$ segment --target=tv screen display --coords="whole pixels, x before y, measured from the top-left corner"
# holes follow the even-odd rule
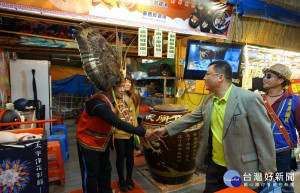
[[[210,63],[214,61],[223,60],[227,61],[231,65],[233,74],[233,78],[237,78],[240,66],[241,57],[243,48],[243,45],[232,44],[222,43],[218,43],[206,42],[198,40],[188,40],[186,54],[186,59],[184,73],[184,79],[190,79],[199,80],[203,79]]]

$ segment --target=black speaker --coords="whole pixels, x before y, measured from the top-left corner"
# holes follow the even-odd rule
[[[165,63],[161,63],[163,64],[154,64],[150,66],[149,65],[148,72],[148,76],[173,76],[171,67],[167,64]]]

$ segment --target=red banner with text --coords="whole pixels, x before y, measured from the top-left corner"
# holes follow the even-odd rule
[[[7,54],[4,50],[4,49],[0,47],[0,109],[5,107],[5,105],[8,101],[9,94],[10,96],[9,78],[9,74],[7,60]]]

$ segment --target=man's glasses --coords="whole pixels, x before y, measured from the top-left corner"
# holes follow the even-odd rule
[[[275,77],[280,78],[280,77],[275,75],[269,74],[265,74],[264,73],[263,78],[272,79],[270,78]]]
[[[205,76],[214,75],[219,75],[221,73],[206,73]]]

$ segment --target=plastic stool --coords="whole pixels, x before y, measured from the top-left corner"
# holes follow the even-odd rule
[[[58,141],[60,145],[61,149],[61,153],[64,165],[66,163],[66,159],[69,158],[68,144],[66,138],[66,136],[64,135],[50,135],[47,140],[50,141]]]
[[[56,119],[55,123],[54,121],[53,124],[54,125],[64,125],[63,118],[62,116],[58,115],[52,115],[52,119]]]
[[[55,132],[58,131],[63,131],[68,141],[67,129],[65,125],[54,125],[51,132],[51,135],[55,135]]]
[[[63,185],[64,187],[65,183],[65,174],[63,162],[61,154],[61,150],[60,145],[58,141],[51,141],[47,142],[48,149],[47,147],[48,164],[48,180],[49,182],[53,181],[60,180],[62,186]]]

